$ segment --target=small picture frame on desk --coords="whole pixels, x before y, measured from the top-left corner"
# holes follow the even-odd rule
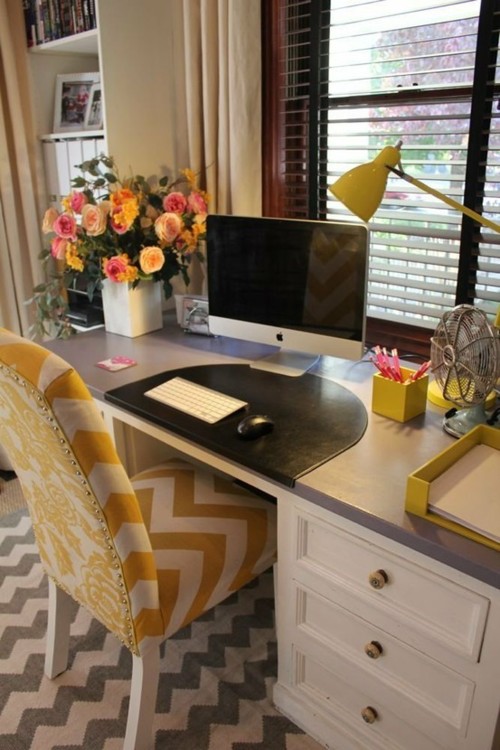
[[[102,92],[100,83],[94,83],[91,87],[84,125],[85,130],[101,130],[103,126]]]
[[[182,319],[181,326],[185,332],[206,335],[211,335],[209,329],[209,318],[208,299],[201,297],[197,297],[185,296],[182,302]]]
[[[61,74],[56,76],[53,131],[59,133],[84,130],[91,96],[91,91],[94,84],[98,84],[100,80],[100,73],[83,73]]]

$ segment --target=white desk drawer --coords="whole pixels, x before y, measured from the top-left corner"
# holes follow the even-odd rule
[[[489,600],[460,585],[350,534],[312,515],[302,513],[296,515],[296,578],[302,580],[302,572],[310,572],[310,579],[315,581],[314,587],[347,608],[364,617],[370,611],[369,620],[396,634],[398,629],[404,629],[406,641],[429,653],[428,648],[433,642],[440,652],[447,651],[473,661],[478,661],[489,605]],[[376,589],[368,580],[374,572],[379,573],[380,585]]]
[[[295,641],[298,648],[305,654],[315,647],[325,668],[341,665],[340,671],[351,675],[352,683],[364,687],[373,686],[369,698],[371,704],[381,699],[401,716],[418,728],[424,726],[432,737],[452,746],[457,739],[465,737],[471,709],[475,686],[472,681],[388,634],[310,590],[298,586],[296,590],[297,627]],[[369,645],[368,652],[375,655],[371,657],[364,650]]]
[[[444,748],[457,750],[458,746],[453,741],[449,744],[439,744],[437,739],[419,730],[417,723],[407,723],[399,712],[397,706],[385,701],[371,684],[359,686],[352,683],[353,668],[348,662],[332,671],[321,654],[316,655],[306,654],[294,648],[293,657],[295,664],[295,688],[299,695],[303,695],[305,700],[312,701],[319,711],[329,718],[333,725],[343,724],[350,734],[356,733],[359,737],[355,747],[373,750],[444,750]],[[369,708],[373,711],[373,723],[367,723]],[[420,729],[427,730],[426,724],[421,724]],[[327,747],[336,747],[333,740]]]

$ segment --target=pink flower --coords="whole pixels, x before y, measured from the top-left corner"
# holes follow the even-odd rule
[[[106,277],[112,281],[117,283],[123,281],[127,273],[127,268],[129,264],[127,255],[121,254],[123,255],[114,256],[108,259],[103,259],[103,271]]]
[[[46,211],[43,218],[42,225],[42,233],[47,234],[54,231],[53,227],[54,221],[58,218],[59,214],[57,210],[53,207],[49,207]]]
[[[179,234],[182,228],[182,221],[179,215],[175,213],[165,213],[160,215],[155,222],[155,230],[156,234],[161,241],[168,244],[171,244]]]
[[[76,221],[73,216],[67,213],[63,213],[58,216],[53,223],[53,230],[59,237],[76,242],[77,230],[77,226]]]
[[[83,192],[79,191],[72,191],[69,201],[69,205],[74,212],[81,214],[83,208],[88,202],[88,198]]]
[[[208,210],[207,204],[203,197],[197,192],[193,192],[188,196],[187,203],[189,208],[193,213],[200,214],[206,214]]]
[[[181,214],[186,210],[187,202],[185,196],[180,192],[172,192],[163,198],[163,207],[165,212],[171,212]]]
[[[151,247],[146,247],[141,250],[139,256],[139,264],[143,273],[150,274],[160,270],[163,267],[165,260],[164,254],[160,248],[156,246],[149,246]]]
[[[64,260],[66,256],[66,249],[68,244],[67,240],[59,236],[57,236],[52,239],[51,246],[51,254],[55,259],[60,260]]]
[[[98,205],[86,204],[82,210],[82,228],[86,231],[89,236],[97,236],[101,235],[106,231],[107,219],[109,211],[109,203],[105,201]]]

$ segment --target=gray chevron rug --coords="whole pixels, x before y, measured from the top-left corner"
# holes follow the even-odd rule
[[[95,620],[76,605],[71,633],[69,670],[51,682],[43,674],[47,612],[47,585],[34,542],[29,517],[24,509],[0,519],[0,750],[121,750],[126,718],[131,669],[130,653]],[[320,750],[320,746],[276,710],[272,703],[272,688],[276,678],[276,644],[275,640],[272,573],[267,573],[166,642],[163,658],[154,727],[156,750]]]

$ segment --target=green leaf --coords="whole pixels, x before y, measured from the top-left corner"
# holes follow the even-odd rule
[[[41,283],[41,284],[36,285],[33,290],[34,293],[37,293],[44,292],[46,288],[46,284]]]
[[[168,279],[164,279],[163,282],[163,288],[165,299],[169,299],[172,295],[173,291],[172,285]]]

